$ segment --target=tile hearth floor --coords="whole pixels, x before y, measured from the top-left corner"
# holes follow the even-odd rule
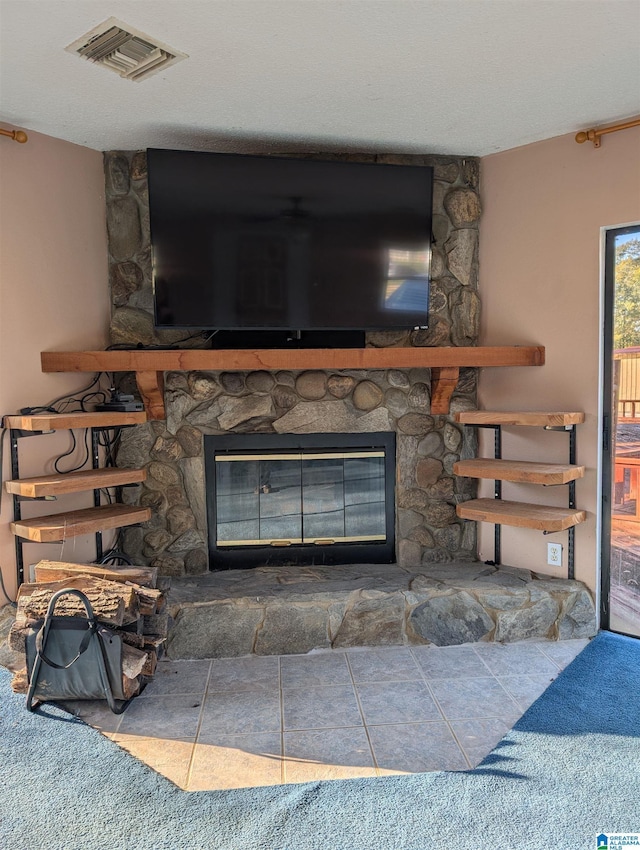
[[[294,656],[254,656],[224,659],[160,662],[154,680],[120,717],[111,714],[104,702],[78,702],[68,707],[127,751],[187,791],[214,790],[335,779],[381,776],[439,770],[465,770],[478,764],[560,672],[588,643],[584,639],[558,642],[524,642],[506,645],[481,643],[439,648],[434,646],[349,649],[317,652]]]

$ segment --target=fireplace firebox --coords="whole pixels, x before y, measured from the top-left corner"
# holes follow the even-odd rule
[[[271,564],[389,563],[395,562],[395,435],[392,431],[360,434],[252,434],[210,435],[204,437],[210,569],[234,569]]]

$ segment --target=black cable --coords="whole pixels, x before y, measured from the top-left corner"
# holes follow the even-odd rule
[[[60,474],[67,474],[81,470],[86,465],[90,458],[90,453],[87,440],[88,434],[88,429],[84,428],[84,458],[79,464],[67,470],[60,469],[58,465],[60,461],[74,453],[77,446],[77,441],[73,429],[69,429],[72,437],[72,447],[67,451],[56,458],[53,465],[56,472]]]
[[[204,343],[208,341],[220,331],[215,330],[210,332],[205,331],[201,331],[178,340],[173,343],[165,345],[146,345],[139,343],[135,346],[125,343],[118,343],[108,346],[105,350],[109,351],[114,350],[170,350],[178,348],[183,343],[198,338],[202,338]]]
[[[4,596],[9,604],[14,607],[17,607],[17,602],[11,599],[7,593],[3,579],[2,572],[0,569],[0,588]]]

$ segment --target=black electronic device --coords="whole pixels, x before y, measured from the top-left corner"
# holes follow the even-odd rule
[[[215,347],[248,334],[249,344],[269,346],[319,344],[328,338],[336,344],[366,330],[403,329],[428,326],[433,171],[430,167],[150,149],[147,153],[156,327],[160,328],[209,329],[218,332],[211,341]]]
[[[144,410],[144,406],[142,402],[135,399],[133,395],[113,392],[109,401],[95,406],[96,411],[107,412],[140,412]]]

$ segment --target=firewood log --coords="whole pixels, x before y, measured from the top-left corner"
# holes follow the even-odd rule
[[[17,693],[26,694],[28,691],[29,685],[26,668],[26,667],[15,672],[11,684],[13,692]]]
[[[122,681],[122,688],[125,700],[135,696],[139,693],[141,684],[139,678],[130,678],[123,674]]]
[[[51,582],[75,576],[80,574],[117,582],[130,582],[150,588],[155,588],[157,580],[157,568],[139,566],[112,566],[89,564],[78,564],[45,560],[41,560],[35,567],[35,577],[37,582]]]
[[[133,679],[140,675],[144,667],[148,660],[149,655],[146,651],[142,651],[126,644],[122,644],[122,671],[124,676]]]
[[[95,615],[98,620],[107,624],[119,626],[137,619],[138,602],[134,589],[129,585],[87,577],[79,576],[45,584],[21,584],[18,593],[18,607],[16,621],[22,623],[26,618],[35,619],[44,617],[51,597],[56,591],[67,588],[79,589],[89,598]],[[85,614],[84,604],[76,596],[64,596],[57,602],[55,613],[59,616],[81,616]]]

